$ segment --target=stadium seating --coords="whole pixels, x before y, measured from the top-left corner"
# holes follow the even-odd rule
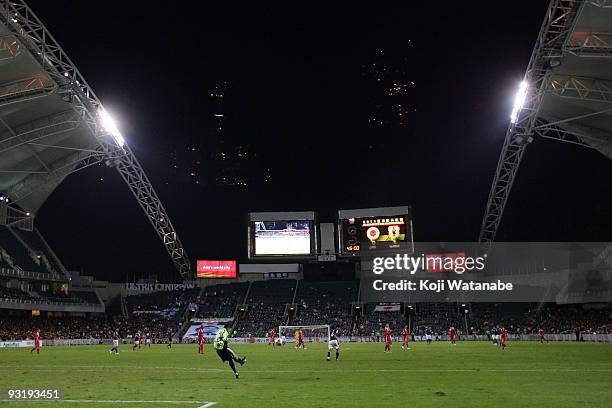
[[[293,301],[296,280],[292,279],[279,279],[277,280],[256,281],[252,283],[247,303],[247,308],[244,314],[239,317],[238,322],[235,328],[237,335],[263,337],[267,334],[272,327],[276,327],[287,323],[286,305]]]
[[[75,297],[82,299],[84,303],[93,304],[99,304],[99,300],[95,292],[87,291],[71,291],[71,294]]]
[[[294,317],[289,324],[294,325],[313,325],[328,324],[334,326],[344,326],[346,331],[351,329],[351,303],[357,301],[358,285],[358,281],[335,281],[327,282],[301,281],[298,287],[298,292],[296,298],[297,310]]]
[[[383,331],[385,324],[389,324],[394,333],[398,333],[407,322],[403,312],[374,312],[374,311],[366,315],[365,324],[359,324],[358,332],[363,335],[380,336]]]
[[[176,332],[177,325],[175,320],[162,318],[158,316],[140,315],[127,318],[120,317],[110,318],[103,316],[91,319],[80,317],[46,318],[31,318],[4,316],[0,317],[0,340],[18,340],[31,339],[36,331],[40,329],[43,339],[79,339],[84,338],[111,339],[116,329],[122,338],[133,338],[138,331],[147,335],[155,341],[164,342]]]
[[[23,270],[34,272],[45,273],[47,272],[43,266],[34,261],[33,256],[30,252],[15,236],[6,226],[0,226],[0,248],[4,249],[12,259],[13,265],[16,265]]]
[[[50,302],[62,303],[79,304],[83,304],[83,303],[96,305],[100,303],[97,296],[94,292],[78,291],[72,291],[67,294],[58,290],[53,292],[38,292],[39,296],[38,300],[44,299]]]
[[[413,317],[412,328],[415,334],[422,336],[427,328],[431,329],[434,334],[444,334],[448,332],[449,327],[453,326],[459,330],[465,327],[461,310],[457,308],[457,304],[451,303],[420,303],[416,305]]]
[[[390,312],[376,311],[376,304],[365,304],[359,313],[353,313],[352,303],[358,299],[358,285],[356,281],[326,282],[285,280],[253,281],[245,305],[241,308],[250,283],[235,283],[210,286],[200,292],[199,288],[184,291],[160,292],[127,297],[129,316],[113,316],[111,312],[94,319],[80,317],[66,318],[20,318],[0,316],[0,338],[23,339],[38,328],[44,332],[43,337],[82,338],[108,338],[118,329],[123,337],[129,338],[139,331],[150,334],[151,339],[164,340],[176,334],[182,323],[180,319],[187,306],[197,308],[197,317],[230,317],[238,309],[234,335],[238,337],[266,337],[270,329],[287,324],[299,326],[326,324],[338,327],[344,334],[380,338],[384,325],[388,323],[397,336],[410,317],[412,333],[420,336],[426,328],[431,328],[434,334],[445,334],[450,326],[456,326],[461,336],[468,334],[487,334],[496,324],[504,325],[511,334],[535,334],[541,327],[548,333],[573,333],[578,326],[583,333],[612,333],[612,318],[610,310],[586,309],[580,305],[565,305],[517,303],[484,303],[459,306],[454,303],[419,303],[406,313],[402,310]],[[64,294],[57,290],[43,291],[36,281],[28,281],[31,293],[18,289],[13,279],[0,278],[0,299],[58,301],[64,303],[98,303],[95,292],[75,291]],[[288,305],[296,308],[289,311]],[[294,299],[296,284],[298,289]]]
[[[608,333],[612,332],[612,311],[605,309],[586,309],[579,305],[547,305],[541,311],[542,318],[541,326],[546,327],[547,333],[570,333],[575,331],[576,327],[580,327],[583,332]]]
[[[500,324],[507,328],[510,333],[517,334],[521,333],[524,334],[536,332],[539,328],[539,324],[542,319],[536,305],[531,303],[502,303],[498,304],[484,303],[476,303],[471,306],[471,312],[469,316],[469,325],[472,331],[476,334],[485,334],[495,324]]]
[[[48,263],[50,269],[47,269],[43,261],[41,261],[41,267],[43,268],[43,272],[49,272],[57,274],[61,274],[62,268],[58,263],[55,256],[51,253],[47,245],[36,229],[33,231],[28,231],[17,229],[12,229],[12,232],[25,242],[28,247],[37,254],[41,254]]]
[[[274,280],[255,281],[252,285],[247,302],[250,304],[256,304],[260,303],[267,304],[284,304],[289,303],[293,300],[296,283],[296,280],[292,279],[272,279]]]
[[[243,302],[249,283],[244,281],[243,283],[220,284],[206,287],[198,301],[198,311],[197,316],[203,318],[233,317],[237,305]]]
[[[75,304],[85,304],[99,305],[100,302],[96,294],[92,291],[72,291],[67,294],[60,290],[50,288],[45,285],[46,290],[41,290],[43,286],[40,281],[27,281],[27,285],[20,288],[9,288],[9,280],[19,282],[22,286],[24,281],[5,278],[0,278],[0,299],[14,301],[18,300],[25,301],[45,301],[58,303]],[[25,290],[26,287],[33,292],[31,293]]]
[[[161,311],[168,308],[176,307],[180,308],[189,304],[197,302],[197,296],[201,288],[195,288],[186,290],[161,292],[156,292],[144,294],[127,296],[126,301],[128,307],[128,311],[131,313],[135,311]]]
[[[5,300],[37,300],[38,298],[33,297],[27,292],[18,289],[8,288],[0,284],[0,299]]]

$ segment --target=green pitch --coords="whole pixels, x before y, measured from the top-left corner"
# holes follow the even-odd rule
[[[244,367],[237,366],[242,377],[237,381],[226,363],[222,364],[210,345],[205,345],[205,355],[197,355],[197,345],[175,345],[171,350],[161,345],[133,352],[130,346],[121,346],[119,356],[109,355],[107,346],[43,347],[41,355],[31,355],[27,349],[0,349],[0,387],[29,388],[63,387],[64,402],[32,403],[0,403],[0,407],[113,407],[120,406],[133,407],[267,407],[274,406],[298,408],[307,407],[488,407],[612,407],[612,344],[511,342],[505,353],[488,342],[459,342],[455,347],[440,341],[431,345],[412,343],[412,350],[404,351],[395,343],[390,354],[383,354],[383,344],[343,343],[340,361],[325,362],[326,348],[323,344],[307,345],[307,349],[297,351],[291,346],[273,348],[266,345],[235,345],[234,349],[249,360]]]

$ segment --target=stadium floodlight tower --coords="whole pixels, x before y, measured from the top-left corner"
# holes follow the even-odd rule
[[[181,276],[188,279],[192,279],[191,264],[175,229],[151,183],[114,121],[76,67],[30,8],[21,0],[0,0],[0,128],[0,192],[10,199],[11,211],[0,210],[0,224],[24,228],[24,219],[31,219],[50,193],[70,174],[101,162],[116,169],[131,191],[157,233]],[[2,214],[22,214],[15,222]]]
[[[488,200],[479,235],[479,241],[484,252],[488,251],[497,233],[510,192],[523,156],[528,145],[538,136],[593,148],[612,160],[612,2],[608,0],[552,0],[548,8],[523,80],[519,86]]]

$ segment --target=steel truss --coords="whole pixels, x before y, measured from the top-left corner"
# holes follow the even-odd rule
[[[581,57],[612,58],[612,32],[574,32],[564,48],[569,53]],[[604,9],[608,9],[612,8],[612,0],[589,0],[587,4]]]
[[[528,84],[527,96],[523,108],[518,114],[516,122],[510,124],[507,130],[487,204],[479,236],[479,241],[482,245],[484,251],[487,251],[495,237],[518,169],[527,145],[533,140],[534,132],[543,98],[549,86],[551,74],[549,68],[562,58],[564,47],[574,26],[581,1],[567,0],[552,0],[547,11],[523,80]]]
[[[582,57],[612,58],[612,32],[585,32],[583,33],[575,33],[570,40],[565,50],[574,55]]]
[[[4,36],[0,37],[0,61],[8,60],[13,59],[20,55],[21,51],[21,47],[20,44],[14,36],[10,35],[8,36]]]
[[[98,116],[102,104],[73,63],[48,31],[23,0],[0,0],[0,20],[22,44],[24,49],[28,51],[45,71],[55,88],[55,92],[61,95],[63,99],[71,104],[81,123],[87,126],[98,142],[96,153],[80,152],[76,155],[77,162],[66,163],[62,168],[71,171],[88,166],[103,159],[109,165],[116,168],[143,210],[157,233],[181,276],[188,279],[192,279],[191,264],[172,223],[150,181],[128,145],[119,146],[101,126]],[[49,175],[36,175],[27,181],[37,188],[43,187]],[[32,194],[32,186],[16,186],[12,194],[22,190]]]
[[[548,91],[559,97],[607,103],[612,103],[612,82],[596,78],[562,75],[554,75],[549,78]]]
[[[538,125],[534,128],[534,132],[539,136],[546,138],[565,142],[593,148],[597,150],[597,142],[603,141],[606,135],[604,134],[599,135],[597,130],[586,126],[572,125],[565,124],[563,128],[554,124],[542,120],[538,120]]]

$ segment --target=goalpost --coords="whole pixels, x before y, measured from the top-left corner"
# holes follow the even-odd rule
[[[330,338],[330,325],[305,325],[303,326],[279,326],[278,336],[281,336],[281,333],[284,333],[286,337],[286,342],[295,342],[295,339],[294,335],[297,330],[301,328],[304,338],[304,342],[328,342]]]

